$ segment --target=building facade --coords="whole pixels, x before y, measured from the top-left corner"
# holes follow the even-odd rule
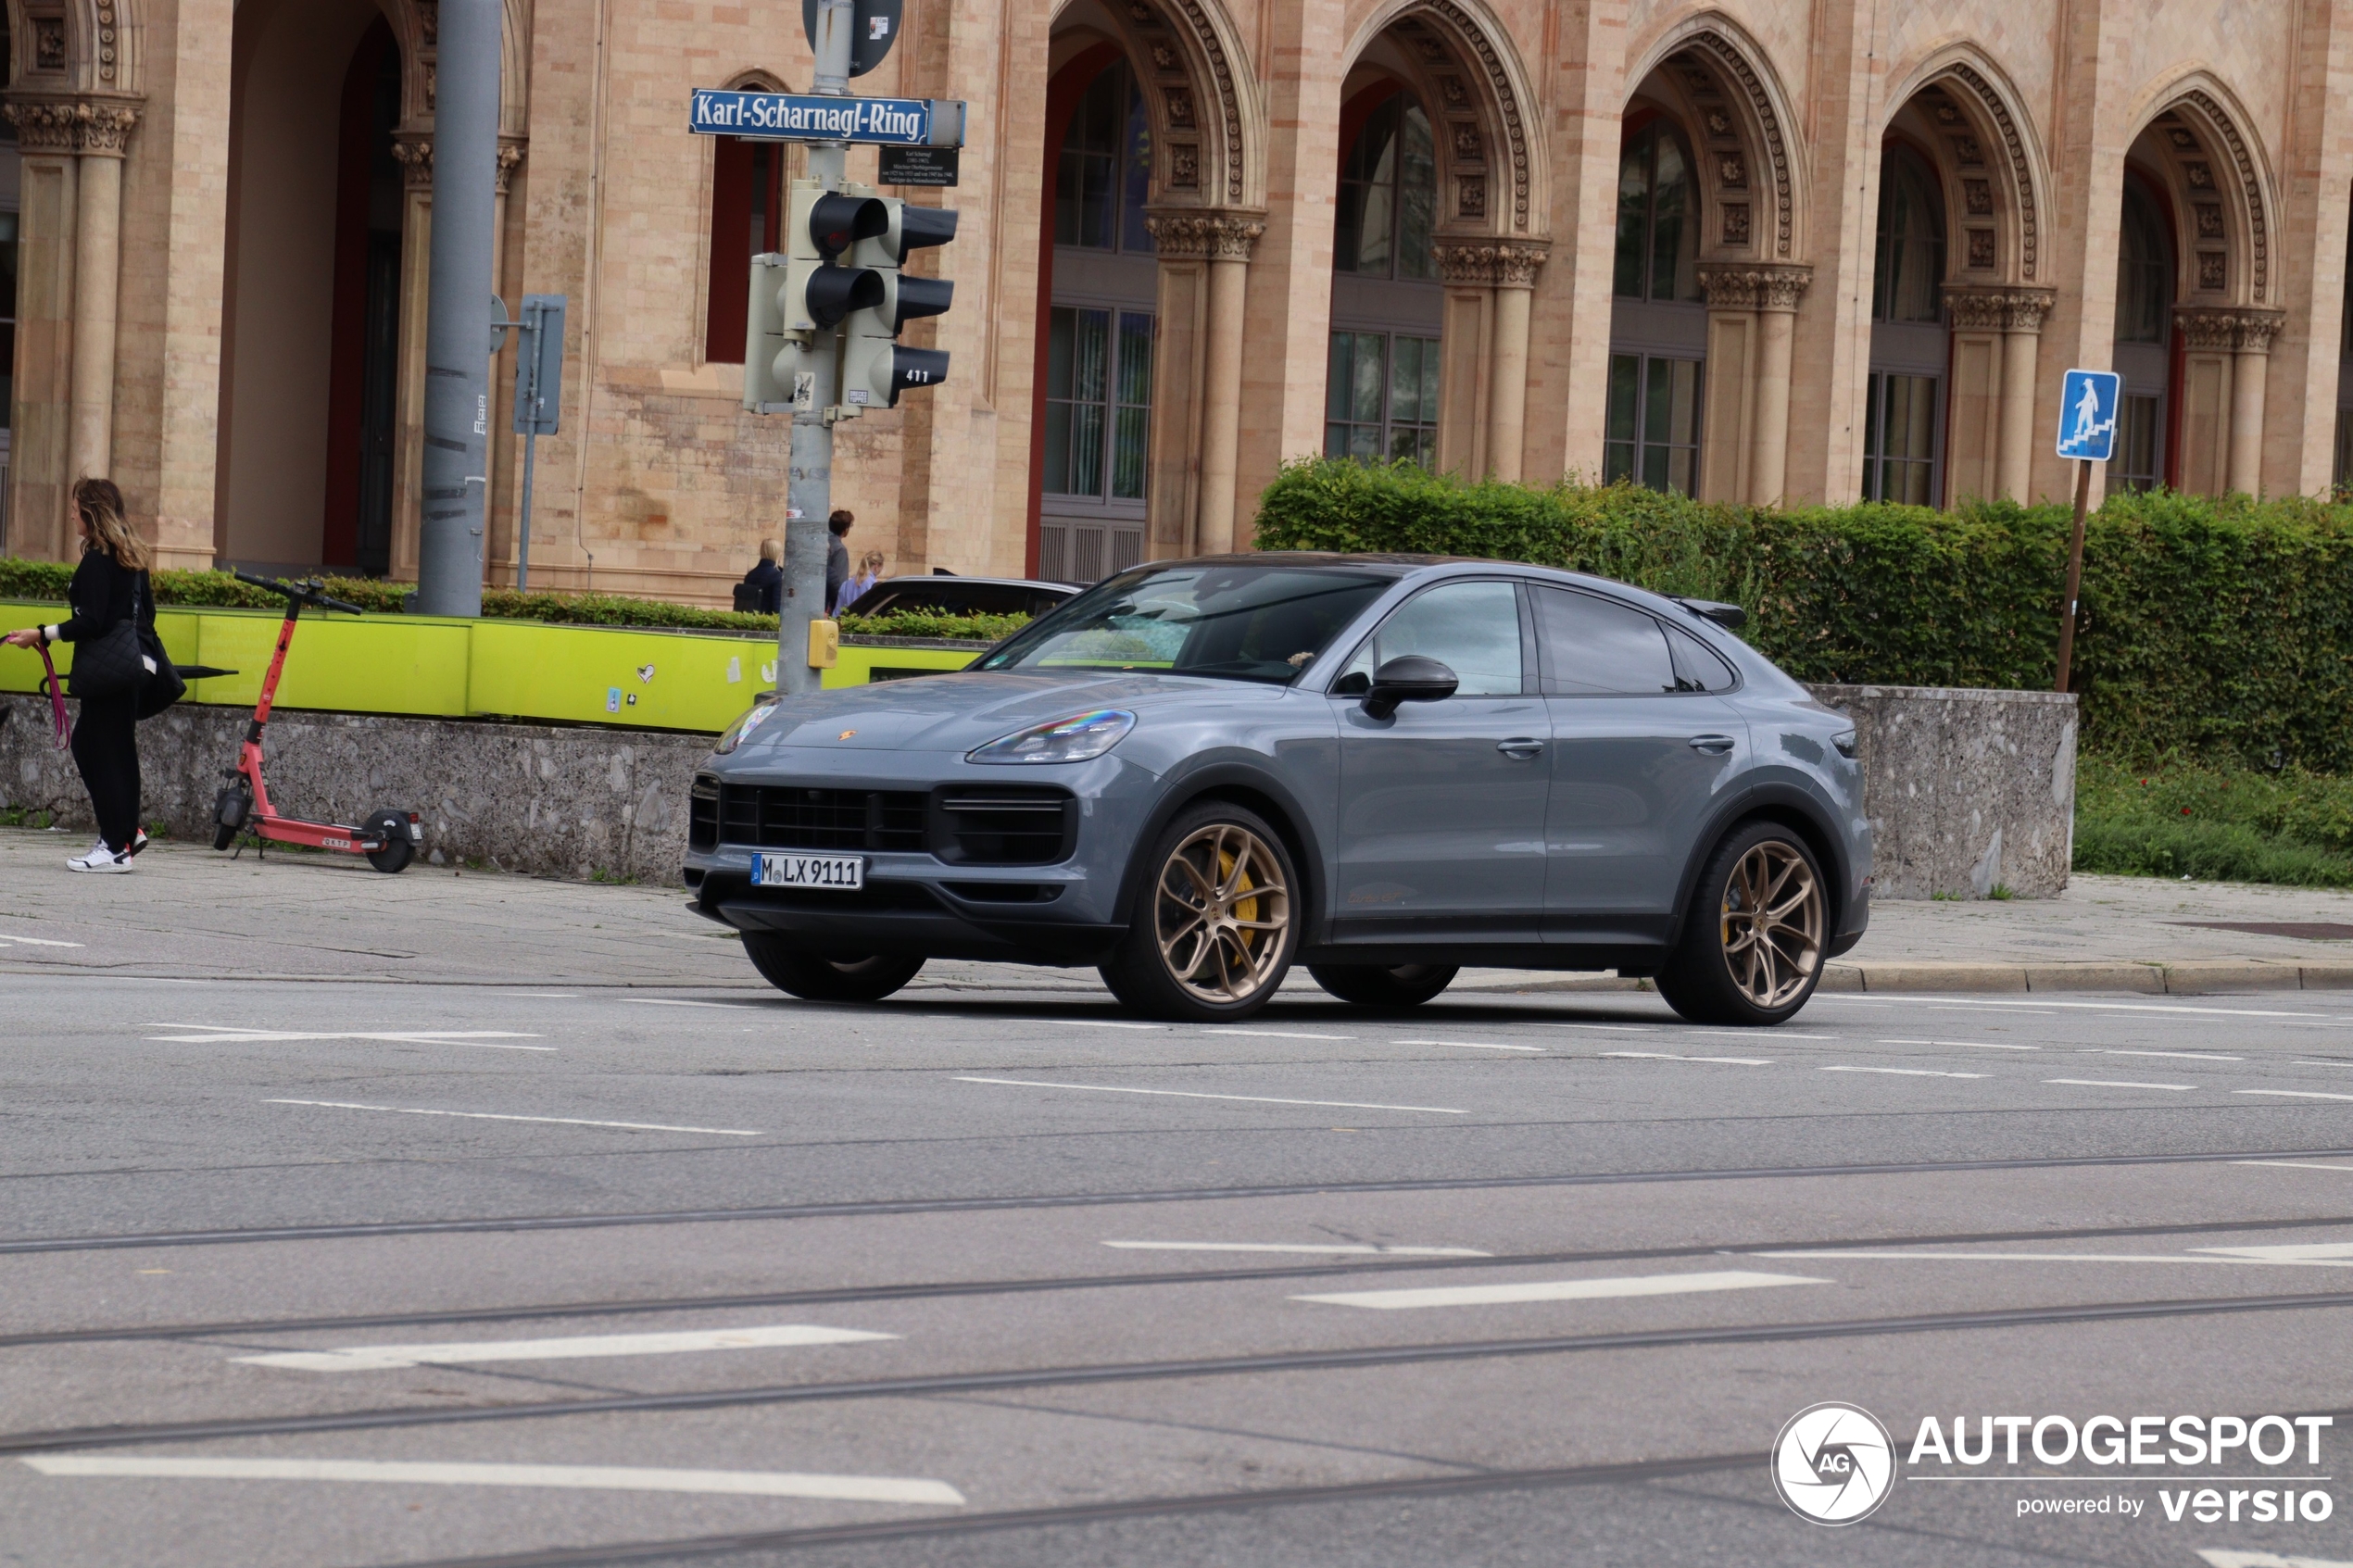
[[[1089,579],[1139,559],[1247,546],[1257,495],[1286,460],[1316,452],[1412,458],[1438,470],[1545,483],[1572,473],[1753,502],[2066,496],[2073,473],[2051,452],[2061,370],[2112,366],[2126,377],[2119,456],[2102,483],[2315,495],[2346,476],[2346,268],[2353,177],[2353,6],[2326,0],[1951,0],[1936,6],[1807,0],[907,0],[900,44],[859,91],[970,103],[960,187],[904,194],[961,210],[959,235],[917,268],[957,280],[955,308],[907,336],[953,354],[947,384],[841,426],[835,494],[891,569]],[[0,223],[12,230],[6,552],[62,557],[72,478],[111,472],[169,565],[323,566],[409,578],[416,571],[435,0],[7,0],[9,156],[0,156]],[[812,63],[791,0],[506,0],[496,292],[569,296],[562,433],[539,442],[532,582],[719,602],[782,518],[786,433],[738,407],[749,257],[774,247],[796,148],[688,133],[694,86],[807,87]],[[488,580],[512,581],[521,484],[509,350],[495,360]]]

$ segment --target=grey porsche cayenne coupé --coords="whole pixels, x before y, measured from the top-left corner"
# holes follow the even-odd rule
[[[1212,1022],[1243,1019],[1267,1003],[1297,961],[1330,994],[1357,1005],[1403,1007],[1436,997],[1465,965],[1642,974],[1685,1018],[1746,1025],[1787,1020],[1866,926],[1871,858],[1852,726],[1728,631],[1741,612],[1539,567],[1426,557],[1265,553],[1149,564],[1111,576],[955,672],[764,702],[732,726],[695,781],[686,878],[699,911],[736,928],[760,972],[787,993],[833,1001],[876,1000],[903,986],[931,957],[1095,966],[1125,1005],[1158,1018]]]

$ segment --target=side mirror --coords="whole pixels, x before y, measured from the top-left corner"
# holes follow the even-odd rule
[[[1365,714],[1381,721],[1391,717],[1401,703],[1443,700],[1455,693],[1459,684],[1456,674],[1443,663],[1425,656],[1408,655],[1389,659],[1376,670],[1363,704]]]

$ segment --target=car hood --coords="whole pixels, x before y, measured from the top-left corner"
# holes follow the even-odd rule
[[[1006,672],[966,672],[877,683],[789,698],[745,743],[737,754],[789,748],[968,751],[1007,734],[1099,709],[1119,707],[1145,716],[1152,709],[1207,702],[1225,704],[1275,700],[1285,688],[1251,683],[1131,674],[1088,675]]]

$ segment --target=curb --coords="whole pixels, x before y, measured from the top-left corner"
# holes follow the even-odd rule
[[[2159,960],[2064,963],[1990,963],[1906,961],[1884,963],[1830,962],[1818,988],[1824,993],[1884,994],[2096,992],[2189,996],[2254,991],[2353,990],[2353,963],[2299,964],[2250,960],[2166,962]],[[1456,993],[1505,994],[1523,992],[1629,992],[1653,989],[1647,981],[1605,975],[1513,983],[1493,983],[1453,987]]]

